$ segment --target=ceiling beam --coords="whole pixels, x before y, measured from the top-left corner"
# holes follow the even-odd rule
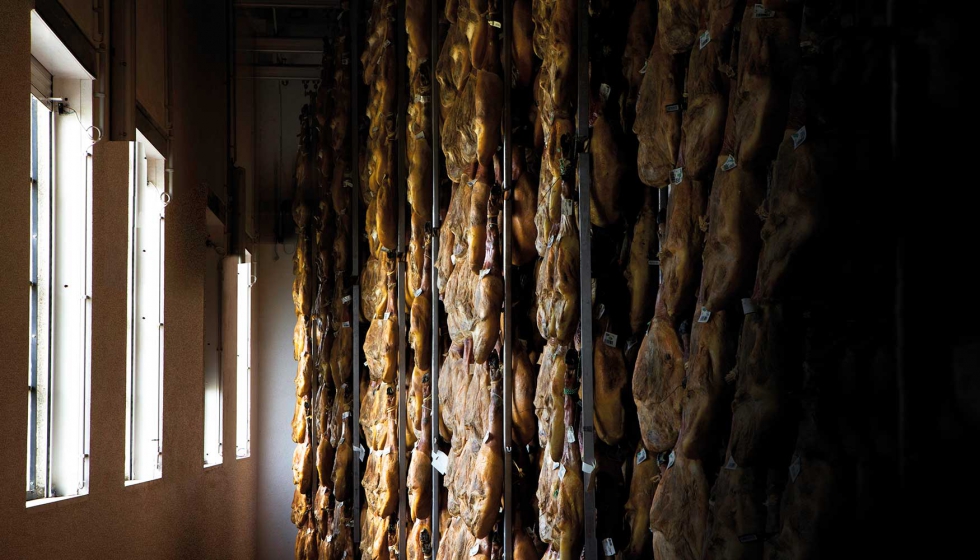
[[[274,37],[257,37],[249,41],[242,41],[252,43],[239,45],[239,51],[265,52],[278,53],[310,53],[319,54],[323,52],[323,40],[318,38],[296,38]]]
[[[341,0],[235,0],[235,4],[236,8],[312,8],[333,9],[340,8],[341,4]]]
[[[317,65],[260,65],[249,67],[244,73],[246,78],[250,73],[252,78],[257,79],[270,79],[289,80],[293,79],[312,80],[318,80],[321,76],[321,66]]]

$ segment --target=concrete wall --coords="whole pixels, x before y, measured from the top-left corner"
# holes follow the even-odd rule
[[[127,172],[126,145],[103,142],[95,147],[93,190],[93,308],[90,490],[88,495],[34,508],[25,506],[27,410],[24,388],[28,367],[28,321],[29,193],[26,177],[29,165],[29,0],[0,1],[0,64],[4,69],[0,97],[6,131],[0,137],[0,252],[4,273],[0,277],[0,347],[5,348],[0,373],[0,557],[13,560],[60,557],[83,559],[235,559],[255,557],[257,447],[249,459],[239,460],[226,451],[223,465],[203,470],[203,408],[205,235],[206,183],[225,184],[225,48],[223,3],[174,0],[174,198],[167,210],[166,237],[163,479],[128,487],[124,483]],[[226,379],[224,399],[224,438],[226,445],[235,440],[234,378]]]

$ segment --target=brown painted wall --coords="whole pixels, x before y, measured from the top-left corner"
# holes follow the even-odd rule
[[[156,123],[162,127],[166,126],[165,100],[166,96],[166,0],[139,0],[136,4],[136,52],[138,64],[136,71],[136,93],[138,102],[144,107]]]
[[[0,105],[6,132],[0,136],[0,348],[5,349],[0,364],[0,558],[15,560],[40,558],[113,559],[246,559],[255,557],[255,459],[234,459],[235,424],[234,378],[226,379],[224,399],[224,465],[203,470],[203,334],[206,182],[220,187],[225,182],[224,3],[174,0],[174,71],[175,89],[174,198],[166,213],[164,454],[163,479],[130,487],[124,487],[124,438],[125,416],[127,164],[126,144],[103,142],[96,146],[93,167],[93,316],[90,492],[87,496],[29,509],[25,505],[27,406],[24,389],[28,365],[27,321],[28,317],[29,193],[26,178],[29,165],[29,0],[0,1],[0,66],[5,69],[0,85]]]

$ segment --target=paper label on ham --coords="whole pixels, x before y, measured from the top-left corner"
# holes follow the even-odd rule
[[[350,328],[350,322],[348,321],[344,321],[342,324],[343,327],[346,328]]]
[[[638,465],[645,461],[648,458],[648,454],[646,449],[645,448],[641,448],[641,449],[636,455],[636,464]]]
[[[604,304],[600,304],[598,308],[598,313],[597,318],[601,319],[605,312],[605,308]]]
[[[386,321],[389,320],[391,313],[386,311],[384,314],[383,319],[384,320]]]
[[[753,313],[757,312],[757,308],[751,298],[742,298],[741,302],[742,304],[743,314],[747,315]]]
[[[618,339],[618,335],[610,332],[605,332],[603,336],[603,343],[608,346],[614,348],[617,346]]]
[[[553,470],[557,469],[561,466],[559,462],[554,462],[553,465]]]
[[[352,414],[348,411],[342,414],[342,418],[345,419],[349,418],[351,415]]]
[[[658,259],[652,259],[648,261],[648,265],[651,266],[659,266],[660,263]]]
[[[474,556],[478,554],[480,550],[480,548],[479,543],[477,543],[473,545],[469,551],[469,556]]]
[[[575,434],[573,429],[569,427],[569,428],[566,429],[566,439],[568,443],[575,443],[576,441]]]
[[[563,480],[564,477],[566,473],[566,469],[564,465],[562,465],[559,470],[559,478]]]
[[[487,443],[489,441],[490,437],[490,432],[488,431],[483,439],[483,443]]]
[[[677,103],[673,103],[675,104],[668,104],[665,108],[667,113],[670,113],[680,111],[681,107],[681,105]]]
[[[445,475],[447,470],[448,462],[448,457],[445,453],[440,450],[432,454],[432,460],[431,464],[440,474]]]
[[[607,538],[602,541],[603,551],[605,556],[609,557],[614,556],[616,552],[614,544],[612,538]]]
[[[342,299],[342,303],[346,304],[351,302],[352,297],[348,295],[343,298]]]
[[[496,28],[501,28],[502,26],[501,22],[492,20],[489,20],[489,25]]]
[[[572,216],[574,213],[574,202],[570,199],[562,199],[562,214],[566,216]]]
[[[414,296],[417,297],[421,296],[423,292],[422,288],[418,288],[414,293]]]
[[[726,470],[733,470],[737,468],[737,465],[733,457],[729,457],[729,459],[725,466]]]
[[[801,469],[801,459],[798,455],[794,455],[793,460],[789,468],[789,474],[792,482],[796,482],[795,481],[799,474]]]
[[[807,136],[806,129],[805,125],[792,135],[793,144],[795,149],[805,141]]]
[[[595,465],[593,464],[583,462],[582,465],[582,469],[584,473],[589,474],[593,472],[595,468]]]
[[[668,468],[672,467],[675,461],[675,453],[673,449],[668,456],[667,467]]]
[[[603,103],[607,101],[611,93],[611,88],[609,84],[603,83],[600,86],[600,93]]]
[[[479,273],[479,277],[482,278],[486,276],[490,273],[490,269],[488,268],[484,269],[481,269]]]
[[[363,461],[364,459],[365,454],[365,450],[363,446],[359,444],[356,449],[360,461]]]
[[[702,307],[698,320],[699,323],[706,323],[710,320],[711,313],[706,307]]]
[[[763,4],[754,4],[753,18],[760,19],[773,18],[775,15],[775,11],[766,9]]]
[[[721,167],[722,171],[729,171],[737,166],[734,156],[730,154]]]
[[[699,41],[699,50],[703,50],[703,49],[710,41],[710,34],[707,30],[701,34]]]
[[[671,170],[671,184],[676,185],[682,182],[683,178],[683,168],[679,167]]]

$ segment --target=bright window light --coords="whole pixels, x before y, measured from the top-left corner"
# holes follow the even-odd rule
[[[164,315],[164,255],[165,197],[164,158],[137,130],[137,141],[131,144],[131,175],[129,290],[129,333],[127,395],[126,480],[131,483],[156,479],[162,477],[162,411]]]
[[[206,261],[204,302],[205,318],[204,403],[204,465],[208,467],[221,464],[223,459],[222,438],[223,395],[222,370],[222,303],[223,291],[222,268],[223,250],[216,247],[208,249]]]
[[[90,134],[92,89],[90,80],[53,76],[36,60],[32,60],[32,85],[30,97],[31,149],[30,189],[31,205],[31,244],[28,397],[29,405],[26,484],[28,505],[40,504],[42,499],[67,497],[88,493],[91,315],[91,147],[94,142]]]
[[[238,265],[237,343],[237,391],[236,458],[244,458],[250,456],[251,358],[251,288],[255,281],[250,253],[246,250],[244,262]]]

